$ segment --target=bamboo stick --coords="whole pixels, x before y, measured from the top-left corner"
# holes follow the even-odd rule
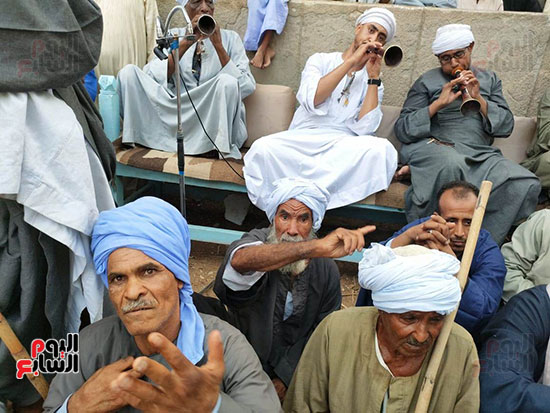
[[[458,309],[456,309],[450,314],[446,318],[436,343],[423,381],[421,390],[415,410],[415,413],[426,413],[429,406],[435,382],[435,380],[440,364]],[[492,186],[492,182],[488,181],[482,181],[477,203],[472,220],[459,271],[457,275],[460,285],[461,291],[465,287],[479,235],[486,207]]]
[[[30,359],[30,356],[8,323],[0,311],[0,340],[3,341],[13,357],[16,361],[23,359]],[[39,375],[35,377],[32,373],[27,373],[26,376],[44,400],[46,399],[49,390],[49,386],[43,375],[39,373]]]

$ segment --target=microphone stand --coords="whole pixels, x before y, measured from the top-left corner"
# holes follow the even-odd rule
[[[168,15],[166,20],[166,24],[163,26],[161,20],[157,16],[157,46],[154,50],[155,55],[161,60],[168,59],[163,50],[169,48],[173,58],[174,68],[174,80],[176,87],[177,117],[177,131],[176,135],[177,145],[177,154],[179,178],[180,206],[180,211],[183,217],[186,217],[185,173],[184,175],[185,166],[184,137],[181,117],[181,85],[179,59],[179,35],[169,35],[170,22],[173,16],[178,10],[182,12],[187,23],[185,39],[194,41],[197,37],[193,34],[193,30],[190,18],[185,10],[182,6],[178,5],[173,8]]]

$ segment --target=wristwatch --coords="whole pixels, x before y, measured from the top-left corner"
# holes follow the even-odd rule
[[[379,79],[368,79],[367,82],[368,85],[375,85],[380,86],[381,84],[381,80]]]

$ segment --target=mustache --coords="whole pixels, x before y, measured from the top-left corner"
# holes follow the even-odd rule
[[[408,337],[406,343],[412,346],[419,347],[423,347],[428,345],[432,342],[431,338],[426,339],[424,342],[420,342],[413,337]]]
[[[158,303],[155,299],[151,300],[143,298],[139,298],[139,299],[126,302],[121,308],[122,312],[125,314],[132,311],[139,310],[144,308],[148,308],[155,307]]]
[[[302,236],[298,235],[293,236],[286,234],[282,234],[280,238],[280,242],[300,242],[305,240]]]

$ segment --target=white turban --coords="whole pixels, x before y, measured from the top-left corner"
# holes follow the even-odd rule
[[[368,23],[376,23],[381,25],[385,29],[387,33],[386,38],[386,43],[390,42],[394,36],[396,32],[396,21],[394,16],[392,12],[384,8],[376,7],[365,10],[362,15],[357,18],[356,22],[356,26],[362,25]]]
[[[176,0],[176,2],[185,7],[185,6],[188,2],[190,0]],[[215,0],[213,0],[213,3],[215,3]]]
[[[469,25],[463,24],[449,24],[438,28],[434,42],[432,44],[432,50],[435,56],[450,50],[465,48],[474,42],[474,36]]]
[[[313,182],[308,180],[296,178],[283,178],[274,182],[274,189],[266,205],[266,214],[272,223],[279,205],[280,205],[291,199],[294,199],[301,202],[311,209],[313,216],[313,229],[317,231],[320,227],[325,213],[329,198],[329,193],[324,189],[320,187]]]
[[[359,266],[359,283],[363,288],[371,290],[374,307],[389,313],[403,313],[411,311],[429,312],[434,311],[443,315],[451,313],[457,306],[461,297],[461,292],[458,280],[455,276],[460,267],[460,262],[450,254],[416,245],[411,245],[393,249],[374,242],[370,248],[365,250]]]

